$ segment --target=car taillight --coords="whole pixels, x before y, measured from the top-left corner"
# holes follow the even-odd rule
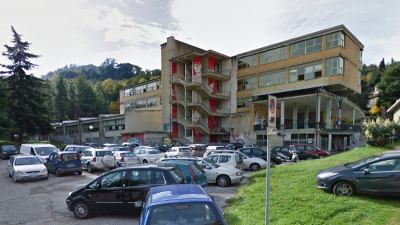
[[[92,161],[95,162],[96,162],[96,157],[93,157]]]
[[[197,181],[196,176],[194,172],[190,166],[189,167],[189,171],[191,175],[193,180],[196,182]]]

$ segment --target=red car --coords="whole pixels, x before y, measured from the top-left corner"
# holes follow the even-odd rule
[[[301,151],[305,151],[315,155],[318,155],[320,157],[325,157],[329,156],[329,152],[325,150],[321,149],[318,148],[312,145],[302,144],[294,144],[293,147]]]

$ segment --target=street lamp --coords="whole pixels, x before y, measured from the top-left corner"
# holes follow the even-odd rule
[[[94,127],[95,126],[91,125],[89,126],[90,134],[91,140],[90,138],[91,142],[92,143],[93,143],[93,139],[92,132],[94,128]]]

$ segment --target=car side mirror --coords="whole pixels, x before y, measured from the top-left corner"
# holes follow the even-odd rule
[[[368,168],[364,168],[366,169],[363,169],[364,173],[364,175],[370,174],[370,172]]]

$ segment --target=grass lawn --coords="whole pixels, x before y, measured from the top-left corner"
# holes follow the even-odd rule
[[[271,169],[270,210],[270,224],[288,225],[291,224],[304,224],[308,225],[325,224],[340,225],[345,224],[358,225],[389,225],[400,224],[400,199],[395,199],[364,196],[344,197],[338,197],[315,188],[316,182],[316,175],[319,170],[353,161],[387,150],[386,148],[362,147],[351,151],[321,159],[302,162],[286,166],[281,166]],[[261,171],[253,174],[250,184],[240,187],[237,195],[229,201],[229,207],[224,210],[228,224],[233,225],[259,225],[264,224],[265,210],[265,171]]]

